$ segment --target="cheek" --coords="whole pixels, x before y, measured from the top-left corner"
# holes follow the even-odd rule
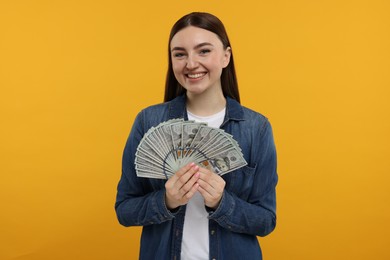
[[[180,71],[182,70],[184,65],[183,66],[184,62],[179,60],[180,61],[175,60],[177,61],[172,61],[172,67],[173,71]]]
[[[222,71],[222,70],[225,66],[224,67],[225,63],[225,60],[221,57],[215,57],[215,58],[209,61],[206,66],[215,71]]]
[[[178,82],[182,85],[184,84],[184,79],[183,68],[181,64],[177,62],[173,62],[172,65],[172,69],[175,77]]]

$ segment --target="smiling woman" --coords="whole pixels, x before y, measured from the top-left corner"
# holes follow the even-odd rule
[[[221,75],[224,68],[229,64],[231,53],[231,47],[224,48],[222,43],[216,34],[207,30],[192,26],[188,26],[175,34],[171,41],[171,52],[172,66],[175,77],[179,83],[186,91],[189,102],[186,109],[199,115],[208,116],[208,113],[213,114],[221,110],[225,105],[225,99],[223,95],[221,84]],[[214,101],[214,105],[211,110],[193,111],[198,108],[193,105],[195,99],[203,100],[204,103]]]
[[[203,40],[195,41],[196,37],[192,34],[192,37],[185,39],[181,38],[184,43],[188,44],[187,48],[191,47],[197,50],[202,54],[205,55],[222,44],[223,51],[229,57],[225,57],[227,63],[221,73],[220,78],[223,94],[232,98],[240,102],[240,98],[238,88],[233,56],[230,42],[225,28],[222,23],[217,17],[203,13],[192,13],[181,18],[175,23],[171,30],[168,46],[168,54],[169,62],[167,75],[164,101],[169,101],[177,96],[185,93],[186,91],[178,80],[173,70],[173,55],[176,50],[181,52],[177,53],[178,57],[185,55],[186,50],[185,46],[173,46],[172,43],[174,37],[185,33],[184,31],[192,30],[199,33]],[[213,41],[216,37],[218,41]],[[194,42],[190,43],[192,38]],[[206,40],[210,37],[210,41]]]
[[[118,185],[118,190],[115,208],[119,222],[125,226],[143,226],[141,242],[140,259],[262,259],[262,253],[256,236],[265,236],[272,232],[276,224],[276,194],[275,189],[278,179],[276,168],[276,154],[271,127],[267,118],[260,114],[240,105],[239,95],[233,59],[232,49],[222,22],[216,17],[208,13],[192,13],[183,17],[176,22],[171,31],[168,49],[169,60],[164,103],[148,107],[140,112],[135,121],[123,154],[123,173]],[[213,160],[209,159],[212,167],[204,167],[191,162],[181,168],[167,180],[143,178],[137,176],[137,172],[142,166],[135,163],[135,154],[148,153],[158,158],[159,141],[152,145],[153,149],[140,151],[139,145],[145,135],[150,135],[150,129],[166,121],[174,122],[178,119],[190,120],[204,123],[211,127],[222,129],[229,134],[231,143],[222,142],[218,134],[211,136],[199,129],[194,139],[201,135],[218,143],[206,142],[201,148],[213,152]],[[169,128],[180,136],[177,151],[183,150],[182,144],[188,143],[184,128],[177,130]],[[232,148],[241,150],[246,163],[239,167],[233,168],[239,158],[231,152]],[[220,171],[230,171],[221,177]],[[159,171],[155,166],[152,171]]]

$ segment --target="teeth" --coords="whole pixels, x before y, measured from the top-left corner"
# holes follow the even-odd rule
[[[198,73],[196,74],[188,74],[189,79],[190,78],[195,78],[193,79],[201,77],[204,75],[206,74],[204,73]]]

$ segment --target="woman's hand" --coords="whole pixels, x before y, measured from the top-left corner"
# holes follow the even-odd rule
[[[199,171],[200,167],[194,164],[195,163],[191,163],[181,168],[178,172],[177,172],[167,181],[165,185],[166,191],[165,197],[166,203],[168,209],[174,209],[182,205],[187,204],[190,198],[194,195],[200,185],[197,182],[200,176]]]
[[[205,201],[205,205],[210,208],[215,209],[217,208],[221,200],[225,186],[225,180],[220,176],[205,168],[199,168],[199,174],[200,172],[199,178],[196,182],[200,185],[197,190],[201,193]]]

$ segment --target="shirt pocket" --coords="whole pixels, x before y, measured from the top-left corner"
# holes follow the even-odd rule
[[[251,191],[254,184],[253,182],[255,173],[256,171],[257,165],[255,164],[256,165],[248,166],[248,165],[234,171],[226,174],[222,176],[226,183],[225,189],[230,192],[235,194],[240,198],[247,201]]]

